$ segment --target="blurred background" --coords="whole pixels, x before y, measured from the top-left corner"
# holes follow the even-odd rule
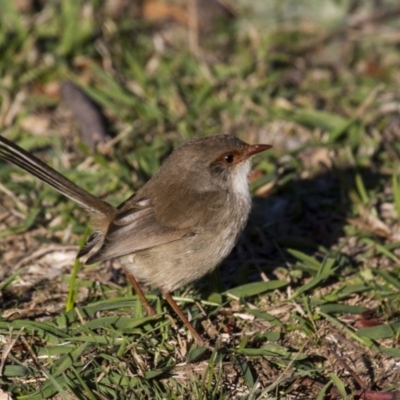
[[[339,342],[368,389],[398,388],[398,329],[381,323],[393,320],[400,302],[398,219],[400,214],[400,6],[397,0],[250,0],[86,0],[0,0],[0,131],[91,192],[117,206],[151,177],[174,146],[189,138],[229,132],[249,142],[271,143],[274,149],[255,159],[250,181],[255,204],[247,229],[219,275],[177,293],[197,324],[205,318],[198,306],[201,301],[217,334],[226,334],[240,358],[228,359],[235,368],[221,372],[222,386],[214,383],[202,392],[205,398],[228,398],[268,387],[299,397],[306,392],[316,399],[324,384],[340,386],[327,371],[336,373],[348,388],[360,388],[331,353],[329,346]],[[0,163],[0,298],[3,310],[0,331],[6,336],[10,322],[20,317],[32,344],[37,345],[37,325],[28,330],[28,320],[49,320],[70,335],[81,334],[73,325],[83,321],[64,311],[65,296],[72,286],[76,288],[76,304],[90,305],[98,300],[111,303],[126,297],[125,277],[118,262],[80,269],[78,282],[71,284],[70,272],[80,239],[87,229],[87,218],[72,203],[11,165]],[[140,355],[109,348],[115,359],[107,359],[96,341],[83,357],[94,355],[126,378],[111,395],[108,384],[95,386],[107,398],[125,398],[132,388],[153,398],[172,398],[171,381],[156,388],[145,374],[180,362],[189,349],[180,342],[171,347],[159,325],[171,327],[166,318],[152,325],[150,342],[148,325],[137,335],[124,331],[144,352]],[[21,394],[45,387],[49,396],[59,391],[53,380],[29,382],[30,377],[42,376],[39,370],[27,375]],[[95,378],[107,376],[97,364],[82,372],[88,394]],[[1,386],[16,394],[21,383],[15,370],[8,370],[12,378]],[[80,391],[81,382],[72,376],[81,366],[62,369]],[[178,389],[187,396],[195,394],[189,380]],[[371,322],[361,313],[378,309],[380,317]],[[351,328],[350,341],[342,340],[342,323]],[[94,306],[85,314],[89,320],[104,308]],[[26,365],[30,352],[20,353],[17,364]],[[129,368],[139,375],[129,381]],[[54,377],[63,376],[55,363]],[[54,336],[51,340],[61,344],[63,336]],[[21,328],[15,321],[14,333]],[[219,359],[228,362],[226,353]]]
[[[323,2],[212,0],[75,1],[2,0],[0,22],[0,127],[4,135],[37,154],[88,190],[117,205],[153,175],[174,146],[191,137],[230,132],[249,142],[271,143],[275,148],[266,157],[257,159],[250,186],[258,198],[253,218],[262,229],[252,241],[273,265],[281,265],[282,250],[276,246],[310,248],[323,245],[329,248],[343,235],[344,218],[360,212],[353,203],[357,197],[365,209],[388,202],[383,196],[399,161],[400,6],[394,1],[327,0]],[[50,224],[58,242],[75,244],[87,225],[73,224],[70,219],[75,207],[50,189],[23,175],[8,190],[21,190],[20,179],[26,183],[26,192],[32,203],[28,217],[25,212],[4,218],[3,238],[13,232]],[[59,203],[58,218],[42,212],[40,204],[44,198],[49,206]],[[381,211],[397,226],[394,204]],[[0,173],[3,182],[10,181],[11,166],[5,165]],[[44,189],[38,197],[31,192],[37,184]],[[243,259],[250,257],[247,250]]]

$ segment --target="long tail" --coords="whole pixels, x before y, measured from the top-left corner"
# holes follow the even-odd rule
[[[94,196],[71,181],[56,171],[33,155],[23,149],[14,143],[0,136],[0,158],[1,158],[21,168],[49,185],[62,194],[74,201],[88,212],[92,218],[94,229],[102,231],[106,230],[116,211],[114,207]]]

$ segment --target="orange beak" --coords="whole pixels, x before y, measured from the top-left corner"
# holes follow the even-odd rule
[[[246,157],[250,157],[258,153],[269,149],[273,147],[272,145],[264,144],[256,144],[258,145],[253,145],[249,146],[245,153]]]

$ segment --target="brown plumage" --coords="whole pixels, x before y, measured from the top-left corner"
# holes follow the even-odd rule
[[[0,157],[20,167],[48,184],[75,202],[89,213],[95,231],[77,257],[87,256],[86,264],[120,257],[127,268],[129,278],[148,312],[153,313],[137,282],[157,287],[188,326],[197,341],[202,342],[201,338],[183,315],[171,297],[170,292],[201,277],[212,270],[229,254],[246,222],[251,204],[247,181],[251,156],[270,147],[269,145],[249,145],[231,135],[216,135],[186,142],[172,152],[156,174],[136,193],[116,208],[90,194],[38,159],[15,144],[0,136]]]

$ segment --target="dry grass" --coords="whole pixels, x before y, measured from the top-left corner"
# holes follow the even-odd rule
[[[80,266],[73,261],[87,224],[86,216],[64,198],[12,166],[0,162],[0,389],[14,398],[108,399],[112,398],[283,399],[393,398],[400,390],[399,346],[400,260],[399,232],[400,98],[398,7],[395,2],[382,2],[379,9],[354,3],[354,10],[330,0],[336,11],[330,24],[325,10],[323,19],[300,6],[295,17],[284,2],[269,30],[261,22],[272,15],[260,6],[257,16],[244,8],[238,19],[210,36],[200,36],[200,51],[193,55],[187,39],[187,28],[171,24],[155,27],[126,15],[111,17],[93,1],[83,3],[49,2],[30,12],[13,12],[13,1],[4,1],[0,27],[0,99],[0,133],[30,150],[83,187],[117,205],[148,180],[174,145],[190,137],[230,131],[246,140],[272,143],[275,149],[256,161],[251,178],[255,204],[250,221],[234,252],[213,276],[174,294],[215,351],[194,347],[186,331],[154,290],[148,294],[159,313],[154,319],[145,316],[125,277],[117,260],[92,267]],[[77,83],[103,109],[112,141],[93,151],[83,143],[74,117],[59,93],[60,83],[67,78]]]

